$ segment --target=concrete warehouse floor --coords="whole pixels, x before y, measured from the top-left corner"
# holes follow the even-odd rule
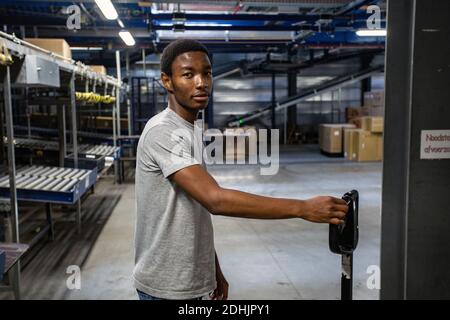
[[[76,236],[74,222],[62,214],[56,226],[57,237],[54,242],[46,242],[34,251],[36,256],[25,267],[22,273],[22,291],[25,299],[137,299],[131,280],[131,275],[134,263],[133,250],[134,215],[134,188],[133,177],[129,176],[128,181],[121,185],[113,185],[110,178],[103,179],[96,186],[96,192],[83,202],[83,209],[85,213],[83,235]],[[255,220],[214,216],[213,220],[215,232],[215,243],[223,271],[230,285],[229,299],[340,299],[340,256],[331,253],[328,248],[328,225],[310,223],[302,220]],[[274,176],[260,176],[259,167],[230,165],[215,166],[208,169],[222,186],[264,195],[294,198],[306,198],[318,195],[332,195],[338,197],[353,188],[360,192],[360,238],[358,248],[354,255],[354,299],[378,299],[379,291],[366,287],[369,278],[368,267],[379,266],[381,185],[381,163],[360,163],[348,162],[341,158],[328,158],[319,154],[317,146],[302,147],[302,152],[297,145],[281,149],[279,173]],[[66,268],[70,265],[79,265],[81,269],[81,290],[68,290]],[[11,294],[1,294],[0,298],[12,298]]]

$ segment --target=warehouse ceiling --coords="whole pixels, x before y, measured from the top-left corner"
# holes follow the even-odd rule
[[[129,30],[136,40],[136,45],[127,49],[132,62],[141,59],[141,49],[145,49],[147,54],[158,53],[173,39],[179,37],[199,38],[213,52],[247,53],[266,52],[300,54],[312,50],[358,49],[363,50],[384,48],[384,37],[359,37],[355,34],[356,30],[367,27],[366,20],[371,15],[366,12],[367,5],[377,4],[381,8],[382,27],[385,26],[385,2],[373,0],[340,0],[224,1],[179,1],[175,3],[168,3],[164,1],[112,0],[123,25],[121,28],[117,20],[106,20],[93,0],[85,1],[76,1],[2,0],[0,6],[0,21],[2,30],[22,37],[65,38],[72,47],[81,47],[79,51],[73,51],[74,58],[114,65],[114,50],[127,48],[119,37],[118,32],[124,29]],[[70,15],[65,9],[72,5],[77,5],[80,10],[80,29],[69,30],[66,23]]]

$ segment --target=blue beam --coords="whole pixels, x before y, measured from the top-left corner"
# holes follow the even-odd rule
[[[292,23],[300,22],[305,20],[305,23],[313,23],[320,19],[331,19],[333,15],[310,15],[288,14],[239,14],[234,15],[226,14],[185,14],[186,21],[229,21],[233,22],[242,21],[286,21]],[[154,20],[161,20],[172,21],[172,14],[153,14],[149,17]]]
[[[311,31],[319,31],[319,27],[315,26],[280,26],[276,25],[266,26],[243,26],[239,25],[225,26],[217,25],[219,26],[185,26],[184,29],[187,30],[192,30],[215,31],[227,31],[225,30],[234,31],[295,31],[300,31],[304,30]],[[155,25],[151,27],[154,30],[173,30],[172,26],[161,26]],[[322,27],[321,30],[330,32],[334,30],[330,27]]]

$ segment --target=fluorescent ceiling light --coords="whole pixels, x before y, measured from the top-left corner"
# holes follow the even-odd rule
[[[225,24],[202,22],[186,22],[185,21],[184,26],[206,27],[230,27],[233,25],[231,24]],[[175,24],[171,23],[161,23],[158,25],[163,26],[171,27]]]
[[[230,27],[233,25],[231,24],[224,24],[203,22],[185,22],[185,26],[190,26],[207,27]]]
[[[125,43],[126,45],[131,46],[135,45],[135,39],[133,37],[130,32],[126,31],[121,31],[120,30],[119,35]]]
[[[368,36],[375,36],[384,37],[388,34],[387,33],[386,29],[361,29],[356,32],[357,35],[361,37]]]
[[[103,47],[72,47],[69,49],[76,51],[98,51],[103,50]]]
[[[95,2],[102,12],[106,19],[111,20],[113,20],[118,18],[118,14],[114,6],[111,1],[112,0],[95,0]]]
[[[117,19],[117,21],[120,27],[123,28],[124,28],[124,26],[123,22],[119,19]]]

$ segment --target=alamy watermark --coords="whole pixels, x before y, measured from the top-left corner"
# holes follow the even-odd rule
[[[81,288],[81,271],[79,266],[77,265],[69,265],[66,270],[66,274],[69,274],[69,276],[66,280],[66,285],[69,290],[80,290]]]
[[[369,265],[367,269],[366,273],[370,275],[367,280],[366,284],[368,289],[372,290],[377,289],[375,290],[380,290],[381,286],[380,281],[381,283],[381,276],[380,267],[377,265]]]
[[[381,10],[379,6],[375,5],[369,5],[366,10],[367,14],[371,14],[369,17],[366,22],[367,26],[367,28],[372,30],[381,29]]]
[[[218,164],[241,164],[260,165],[260,175],[273,175],[277,174],[279,167],[279,129],[261,129],[257,130],[253,128],[237,128],[233,130],[226,130],[222,133],[219,129],[210,129],[203,131],[200,119],[194,123],[194,132],[181,128],[173,131],[170,138],[173,145],[171,152],[171,160],[175,163],[194,157],[196,161],[209,165]],[[270,132],[270,142],[269,139],[269,130]]]
[[[64,14],[68,14],[69,16],[66,21],[66,27],[70,30],[77,30],[81,29],[81,10],[79,6],[77,5],[71,5],[69,6],[63,10]]]

